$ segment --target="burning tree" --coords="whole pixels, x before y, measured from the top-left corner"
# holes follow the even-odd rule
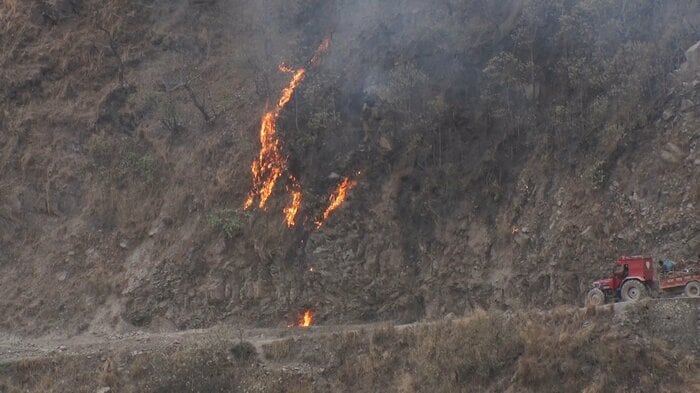
[[[278,136],[277,123],[282,112],[292,98],[297,89],[303,81],[307,72],[305,68],[294,69],[282,63],[279,67],[280,71],[291,75],[291,80],[281,93],[278,101],[274,107],[263,115],[259,132],[260,150],[258,156],[251,165],[253,184],[244,205],[245,210],[252,208],[256,200],[258,209],[265,209],[277,183],[283,175],[287,174],[289,185],[285,188],[291,199],[289,203],[283,210],[286,225],[290,228],[295,227],[303,198],[301,185],[296,176],[289,174],[288,159],[282,152],[282,143]],[[329,204],[320,219],[315,222],[316,228],[320,228],[329,215],[341,205],[346,198],[348,192],[357,184],[346,177],[329,198]],[[318,65],[322,54],[327,50],[330,44],[330,39],[326,38],[320,45],[308,63],[310,65]]]

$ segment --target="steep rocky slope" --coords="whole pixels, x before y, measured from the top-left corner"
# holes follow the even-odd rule
[[[685,50],[698,40],[700,7],[693,1],[518,1],[498,5],[479,1],[444,1],[437,4],[404,0],[387,5],[379,1],[126,1],[59,0],[30,2],[7,1],[0,5],[0,129],[0,328],[28,334],[125,331],[135,328],[166,330],[207,326],[220,321],[245,325],[286,326],[302,309],[314,308],[319,323],[394,319],[408,321],[483,308],[545,307],[579,302],[591,279],[607,273],[612,257],[636,252],[683,260],[700,253],[697,205],[700,200],[699,108],[697,63],[682,66]],[[296,228],[285,227],[281,211],[288,201],[280,182],[266,211],[241,211],[251,185],[250,163],[257,156],[260,119],[289,81],[278,65],[304,66],[324,36],[333,38],[329,51],[313,66],[278,121],[282,148],[305,194]],[[350,176],[359,183],[347,200],[319,230],[313,224],[340,176]]]

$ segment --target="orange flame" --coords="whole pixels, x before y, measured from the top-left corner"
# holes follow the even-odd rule
[[[294,92],[305,76],[306,71],[302,68],[295,71],[291,69],[287,68],[283,72],[293,73],[293,78],[289,85],[283,90],[277,106],[277,112],[275,113],[275,117],[279,117],[279,112],[284,108],[291,99]]]
[[[305,76],[305,69],[300,69],[295,71],[280,65],[280,69],[293,74],[292,80],[282,92],[276,107],[263,115],[260,131],[260,140],[261,148],[257,159],[253,161],[251,168],[253,179],[253,189],[249,194],[244,205],[245,210],[253,206],[255,196],[259,197],[259,208],[263,209],[272,193],[277,181],[287,169],[287,161],[281,151],[281,142],[277,135],[276,123],[281,112],[291,99],[294,92]]]
[[[313,325],[314,314],[312,310],[306,310],[304,314],[301,318],[299,322],[299,326],[302,327],[309,327]]]
[[[302,198],[302,194],[299,186],[295,178],[291,177],[291,179],[293,186],[289,191],[292,197],[292,202],[284,208],[285,220],[289,229],[295,226],[296,220],[297,215],[300,209]]]
[[[314,312],[309,309],[305,311],[303,315],[300,315],[298,321],[295,322],[288,325],[289,328],[296,327],[309,327],[313,325],[314,317]]]
[[[254,205],[256,197],[259,198],[258,207],[264,209],[270,197],[279,178],[287,171],[287,158],[281,153],[281,142],[277,134],[277,121],[282,111],[291,100],[296,90],[305,77],[307,71],[303,68],[294,69],[282,63],[279,67],[280,72],[292,74],[292,79],[282,91],[275,107],[263,115],[259,135],[261,148],[258,156],[251,165],[251,171],[253,179],[253,186],[244,203],[244,209],[249,209]],[[300,209],[302,197],[301,188],[295,178],[290,175],[291,187],[286,187],[292,198],[291,203],[284,208],[285,220],[288,227],[293,227],[296,222],[296,217]],[[330,38],[325,38],[309,62],[314,65],[318,63],[322,54],[327,50],[330,44]]]
[[[345,177],[341,183],[334,192],[330,195],[329,200],[329,204],[323,214],[322,218],[316,221],[316,227],[317,229],[321,227],[331,214],[335,210],[342,205],[346,198],[349,191],[357,185],[357,181],[351,181],[349,178]]]
[[[313,56],[309,62],[312,65],[317,65],[320,61],[320,57],[327,51],[329,47],[331,42],[331,38],[327,36],[321,43],[317,49]]]

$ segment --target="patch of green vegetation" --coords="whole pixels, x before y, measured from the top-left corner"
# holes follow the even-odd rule
[[[85,171],[96,175],[102,180],[122,184],[129,179],[138,179],[144,182],[149,183],[155,180],[159,167],[159,162],[152,154],[142,147],[129,140],[116,140],[104,137],[96,137],[88,143],[88,151],[91,161],[86,164]]]
[[[249,363],[254,360],[257,356],[257,351],[254,345],[247,341],[240,341],[233,345],[230,349],[231,353],[236,360],[243,363]]]
[[[227,208],[209,213],[208,218],[208,222],[214,229],[222,231],[230,238],[232,238],[241,233],[243,226],[243,219],[246,215],[237,209]]]
[[[588,179],[591,183],[592,187],[597,190],[602,189],[608,179],[607,161],[603,160],[599,160],[590,168],[587,175]]]
[[[163,126],[166,130],[172,133],[178,133],[184,130],[184,121],[177,106],[173,100],[169,98],[165,98],[158,101],[158,115]]]
[[[141,89],[129,96],[129,102],[141,116],[148,114],[153,114],[157,120],[159,120],[164,129],[173,134],[181,132],[185,129],[185,123],[182,111],[175,100],[167,93],[150,90]]]
[[[379,98],[385,108],[400,115],[410,124],[416,123],[422,117],[428,117],[429,106],[426,104],[433,98],[430,94],[429,84],[430,80],[428,76],[412,62],[397,64],[391,71],[387,83],[375,87],[374,92]]]
[[[124,175],[133,174],[146,181],[152,180],[157,170],[157,161],[153,156],[148,153],[142,154],[132,151],[130,151],[123,156],[118,165],[118,173]]]

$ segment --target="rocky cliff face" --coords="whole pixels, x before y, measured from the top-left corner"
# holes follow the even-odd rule
[[[251,325],[286,325],[304,308],[314,309],[320,322],[432,318],[482,307],[514,308],[579,302],[591,279],[607,274],[611,260],[619,254],[648,254],[679,259],[698,255],[700,244],[697,207],[700,196],[697,48],[682,56],[693,43],[700,10],[691,2],[675,1],[656,6],[640,2],[620,10],[611,0],[594,7],[578,1],[513,1],[506,7],[487,6],[478,1],[429,3],[405,0],[391,6],[368,0],[345,2],[146,1],[7,2],[0,7],[2,59],[0,115],[0,327],[27,333],[127,330],[139,327],[157,330],[206,326],[221,321]],[[280,213],[288,201],[281,182],[266,211],[241,211],[251,185],[250,164],[257,154],[260,118],[288,81],[277,65],[304,66],[322,38],[332,36],[331,48],[309,73],[278,121],[282,149],[289,158],[289,171],[299,179],[305,197],[297,227],[288,230]],[[312,225],[340,176],[350,176],[359,184],[320,230]]]

